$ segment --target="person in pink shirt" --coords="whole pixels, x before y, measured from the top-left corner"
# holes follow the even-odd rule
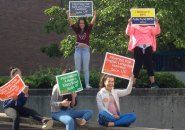
[[[134,87],[136,87],[136,79],[138,78],[141,67],[142,69],[143,64],[147,70],[147,71],[149,78],[151,84],[150,85],[151,88],[158,88],[157,84],[155,82],[153,66],[152,61],[152,55],[156,50],[156,35],[160,33],[160,26],[157,19],[155,19],[155,26],[143,25],[132,25],[132,20],[131,17],[128,21],[128,24],[126,30],[126,34],[130,36],[129,44],[128,47],[128,51],[133,52],[134,54],[135,64],[133,74],[134,72]]]

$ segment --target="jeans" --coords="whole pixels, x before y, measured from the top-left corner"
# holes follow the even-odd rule
[[[89,70],[90,54],[90,49],[88,48],[75,48],[74,58],[75,64],[75,68],[79,73],[80,75],[81,69],[82,64],[83,66],[83,71],[85,82],[86,87],[89,86]]]
[[[86,120],[86,121],[90,120],[91,116],[92,118],[93,112],[92,110],[76,110],[72,108],[70,108],[66,110],[62,110],[58,112],[52,112],[52,117],[53,119],[61,122],[65,124],[66,126],[66,130],[75,130],[75,123],[74,119],[77,118],[82,118]]]
[[[10,107],[8,108],[7,108],[4,110],[7,116],[10,116],[8,117],[12,118],[13,121],[12,130],[19,130],[19,128],[20,116],[24,117],[28,117],[30,116],[34,119],[38,121],[42,121],[43,119],[43,117],[35,111],[31,109],[24,107],[18,108],[14,108]]]
[[[99,113],[99,117],[98,121],[100,125],[105,125],[106,122],[114,122],[115,127],[116,126],[120,126],[127,127],[131,125],[131,123],[133,123],[136,119],[136,115],[133,113],[125,114],[121,114],[119,115],[119,119],[116,119],[111,115],[105,111],[100,111]]]

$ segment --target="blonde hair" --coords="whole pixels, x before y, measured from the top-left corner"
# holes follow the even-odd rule
[[[22,71],[18,68],[12,67],[10,67],[9,71],[10,69],[10,77],[14,77],[15,73],[20,72]]]

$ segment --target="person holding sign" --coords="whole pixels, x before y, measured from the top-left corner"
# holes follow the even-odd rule
[[[71,27],[76,34],[77,39],[76,42],[74,57],[76,71],[77,69],[80,74],[81,68],[82,63],[83,65],[83,71],[84,75],[85,83],[87,89],[91,88],[90,84],[89,83],[89,71],[90,53],[90,44],[89,39],[90,41],[90,35],[91,31],[96,19],[96,11],[93,12],[93,17],[89,26],[85,18],[79,18],[77,23],[75,25],[73,22],[71,17],[69,17],[69,11],[67,11],[68,20]]]
[[[114,89],[114,85],[115,81],[114,77],[106,74],[104,74],[101,79],[100,82],[100,90],[97,94],[96,101],[97,99],[97,105],[99,110],[98,121],[100,125],[109,126],[107,127],[120,126],[127,127],[131,125],[136,119],[136,115],[133,113],[125,114],[121,114],[120,111],[119,97],[122,97],[130,94],[132,89],[133,81],[134,77],[132,76],[126,89],[121,90],[119,89]]]
[[[19,126],[20,116],[25,117],[30,117],[30,116],[34,119],[43,123],[42,129],[46,129],[44,130],[51,128],[53,124],[53,121],[45,118],[36,112],[36,111],[29,108],[24,107],[24,106],[26,103],[27,99],[29,95],[28,94],[28,90],[29,90],[28,86],[25,86],[24,90],[17,96],[16,97],[12,97],[12,99],[5,100],[3,103],[3,107],[6,114],[8,116],[11,118],[12,118],[13,122],[12,130],[19,130]],[[21,76],[21,70],[18,68],[11,68],[11,70],[10,74],[11,78],[12,78],[17,75],[17,74]]]
[[[151,84],[150,85],[151,88],[158,88],[158,87],[155,82],[153,66],[152,61],[152,55],[156,50],[156,35],[160,33],[160,26],[157,19],[155,19],[155,24],[154,26],[146,25],[134,25],[132,24],[132,20],[131,17],[128,21],[128,24],[126,30],[126,34],[130,36],[130,39],[128,47],[128,51],[130,51],[134,53],[135,64],[133,73],[134,73],[135,80],[134,81],[134,86],[136,86],[136,79],[138,78],[140,70],[142,67],[143,64],[147,70],[147,71],[149,78]]]
[[[76,110],[72,107],[75,107],[77,104],[77,94],[78,93],[74,92],[70,94],[64,95],[60,95],[59,87],[58,84],[55,84],[53,88],[51,99],[51,107],[52,117],[53,119],[61,122],[65,124],[66,126],[66,130],[75,130],[75,120],[77,124],[83,126],[81,125],[85,125],[87,121],[89,121],[92,116],[93,112],[92,110]],[[71,70],[66,70],[62,73],[66,73],[71,72]]]

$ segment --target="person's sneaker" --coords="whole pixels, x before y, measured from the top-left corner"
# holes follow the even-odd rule
[[[77,124],[81,126],[85,125],[87,121],[84,119],[80,118],[76,118],[76,120]]]
[[[53,120],[48,119],[44,119],[42,129],[45,130],[51,129],[53,125]]]
[[[152,83],[150,86],[150,88],[159,88],[159,87],[156,83]]]
[[[93,88],[89,85],[85,87],[87,88],[85,89],[89,89]]]

